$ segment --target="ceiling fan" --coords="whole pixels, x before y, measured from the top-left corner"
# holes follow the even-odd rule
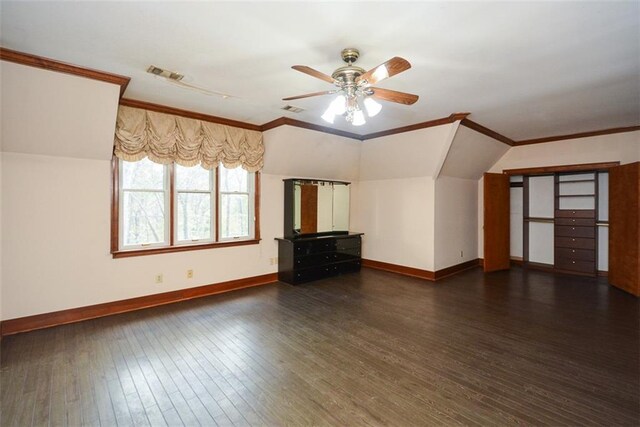
[[[225,99],[230,98],[231,95],[214,91],[182,81],[185,75],[164,69],[151,65],[147,70],[147,72],[166,81],[167,82],[176,86],[195,91],[212,96],[219,96]]]
[[[352,48],[346,48],[341,51],[342,59],[348,64],[337,69],[329,76],[308,66],[298,65],[291,66],[293,69],[335,85],[336,89],[285,98],[282,99],[286,101],[324,95],[338,94],[321,118],[332,124],[337,115],[344,115],[347,121],[358,127],[366,122],[360,104],[363,104],[370,118],[379,113],[382,107],[379,103],[375,102],[372,98],[408,105],[414,104],[418,99],[417,95],[380,88],[371,86],[377,83],[411,68],[410,62],[400,57],[395,57],[368,71],[353,65],[360,55],[358,49]]]

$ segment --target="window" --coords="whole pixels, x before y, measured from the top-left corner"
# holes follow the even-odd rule
[[[212,172],[199,166],[186,167],[175,164],[165,165],[154,163],[147,159],[135,162],[129,162],[114,158],[113,172],[114,188],[112,207],[112,236],[111,251],[115,257],[121,257],[235,245],[257,243],[259,239],[257,212],[257,189],[259,177],[257,173],[250,173],[241,168],[227,169],[221,165]]]

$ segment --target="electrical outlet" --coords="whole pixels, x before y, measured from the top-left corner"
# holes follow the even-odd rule
[[[278,257],[272,257],[274,258],[270,258],[270,261],[271,265],[275,265],[278,264]]]
[[[187,277],[188,279],[192,279],[193,277],[193,269],[188,269],[187,272]]]
[[[158,284],[163,283],[163,274],[160,273],[155,276],[155,283]]]

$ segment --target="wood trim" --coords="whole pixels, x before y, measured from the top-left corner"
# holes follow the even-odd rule
[[[415,277],[431,281],[436,281],[479,266],[481,265],[481,259],[476,259],[452,266],[433,272],[434,271],[425,270],[389,263],[366,259],[362,259],[362,266],[369,268],[386,271],[399,274],[406,276]]]
[[[619,160],[614,162],[589,163],[581,164],[562,165],[511,169],[504,169],[502,173],[509,175],[546,175],[554,173],[571,172],[580,172],[587,171],[591,172],[600,171],[605,171],[620,164]]]
[[[559,271],[555,269],[553,264],[538,263],[536,262],[525,261],[523,264],[523,267],[526,268],[554,273],[558,272]]]
[[[461,122],[461,126],[462,125],[483,134],[506,144],[512,146],[516,145],[515,141],[486,127],[465,117]]]
[[[637,131],[640,130],[640,124],[635,126],[621,127],[605,129],[593,131],[570,134],[552,136],[546,137],[515,141],[515,146],[543,143],[563,140],[583,138],[604,135]]]
[[[111,253],[117,252],[119,248],[119,160],[114,156],[112,156],[111,171],[112,175],[111,186],[111,247],[110,249]]]
[[[55,60],[39,56],[12,50],[0,47],[0,60],[16,63],[24,65],[77,76],[109,83],[120,86],[120,97],[121,99],[130,81],[130,77],[115,74],[78,66]]]
[[[464,120],[470,113],[454,113],[447,117],[428,121],[406,126],[373,133],[367,134],[360,137],[363,141],[365,140],[377,138],[390,135],[408,132],[430,127],[438,126]]]
[[[250,239],[246,240],[229,241],[219,242],[215,242],[191,245],[182,245],[161,247],[149,249],[118,251],[112,252],[112,257],[116,259],[121,258],[161,254],[187,251],[211,249],[225,247],[252,245],[260,244],[260,239]]]
[[[261,126],[253,124],[220,117],[176,108],[148,102],[125,98],[120,99],[120,105],[173,115],[224,125],[234,127],[241,128],[249,130],[258,131],[262,130]]]
[[[406,276],[415,277],[431,281],[435,281],[435,275],[433,271],[425,270],[389,263],[366,259],[362,259],[362,266],[365,267],[400,274]]]
[[[175,190],[176,192],[175,181],[175,163],[168,164],[169,186],[169,193],[170,191],[169,200],[169,245],[174,247],[175,243],[175,234],[176,230],[175,221],[177,220],[175,211],[177,207],[176,204],[176,197]],[[216,219],[218,214],[216,213]],[[217,194],[216,199],[217,201]],[[217,242],[217,235],[216,240]]]
[[[476,267],[480,266],[480,259],[475,259],[469,261],[452,266],[442,269],[436,271],[434,276],[436,281],[456,274]]]
[[[360,141],[364,138],[361,135],[324,126],[314,124],[286,117],[282,117],[264,124],[259,128],[263,132],[274,128],[286,125],[322,132],[335,135],[353,139]]]
[[[254,239],[259,241],[261,239],[260,230],[260,200],[261,196],[260,185],[261,182],[260,177],[260,172],[255,172],[254,195]]]
[[[239,279],[213,284],[150,295],[105,303],[53,312],[6,320],[1,322],[0,333],[3,336],[87,320],[95,318],[148,308],[231,291],[244,288],[269,284],[277,281],[277,272],[263,275]]]

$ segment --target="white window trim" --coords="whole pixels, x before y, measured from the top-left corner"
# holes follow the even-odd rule
[[[216,172],[209,170],[209,174],[210,190],[179,190],[175,184],[176,177],[175,179],[176,170],[174,165],[174,183],[175,187],[174,194],[174,209],[173,216],[175,224],[174,225],[174,246],[195,245],[193,244],[216,243],[216,196]],[[179,240],[178,235],[178,196],[180,193],[203,194],[210,194],[211,196],[210,202],[211,222],[211,238],[207,239]]]
[[[170,208],[170,186],[168,169],[168,165],[163,165],[163,190],[153,189],[123,189],[123,171],[122,160],[119,159],[118,178],[119,205],[118,207],[120,214],[118,220],[119,224],[119,250],[135,250],[157,248],[170,246],[170,221],[166,215]],[[164,223],[164,241],[155,243],[147,243],[131,245],[125,245],[124,240],[124,217],[124,200],[125,191],[130,192],[151,192],[164,193],[164,210],[165,214]]]
[[[237,194],[242,195],[247,195],[249,205],[248,206],[248,235],[238,236],[223,238],[222,235],[222,220],[219,221],[218,230],[219,242],[225,242],[245,240],[251,240],[255,238],[255,173],[251,172],[247,172],[247,191],[218,191],[221,200],[223,195],[233,195]],[[222,211],[222,203],[219,203],[217,215],[222,218],[221,209]]]

